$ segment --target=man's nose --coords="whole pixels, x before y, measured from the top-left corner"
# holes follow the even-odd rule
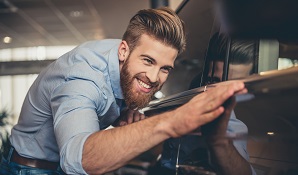
[[[155,68],[154,69],[150,69],[146,74],[146,75],[152,84],[153,83],[160,81],[159,80],[159,69]]]

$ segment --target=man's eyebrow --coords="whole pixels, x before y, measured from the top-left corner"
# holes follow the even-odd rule
[[[152,62],[156,64],[156,60],[152,57],[146,54],[141,54],[141,56],[149,58]],[[161,67],[166,68],[174,69],[174,67],[170,65],[165,65]]]

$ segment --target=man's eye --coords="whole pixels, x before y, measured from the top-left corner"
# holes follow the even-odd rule
[[[161,68],[162,72],[167,73],[169,73],[171,70],[171,68]]]
[[[153,61],[149,59],[145,58],[144,59],[147,64],[153,64]]]

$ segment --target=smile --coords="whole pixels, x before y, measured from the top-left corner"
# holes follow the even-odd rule
[[[144,82],[138,79],[137,80],[139,85],[144,88],[149,89],[153,88],[152,87]]]

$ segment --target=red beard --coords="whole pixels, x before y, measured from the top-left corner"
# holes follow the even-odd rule
[[[133,110],[140,109],[141,109],[147,106],[150,101],[151,101],[153,96],[161,87],[160,82],[156,82],[152,83],[148,78],[140,73],[135,75],[134,76],[130,74],[128,70],[129,60],[128,60],[124,63],[120,73],[120,78],[121,86],[123,94],[127,107]],[[133,79],[137,79],[141,80],[147,84],[151,86],[151,90],[149,93],[145,93],[137,91],[136,91],[134,86],[133,85]]]

